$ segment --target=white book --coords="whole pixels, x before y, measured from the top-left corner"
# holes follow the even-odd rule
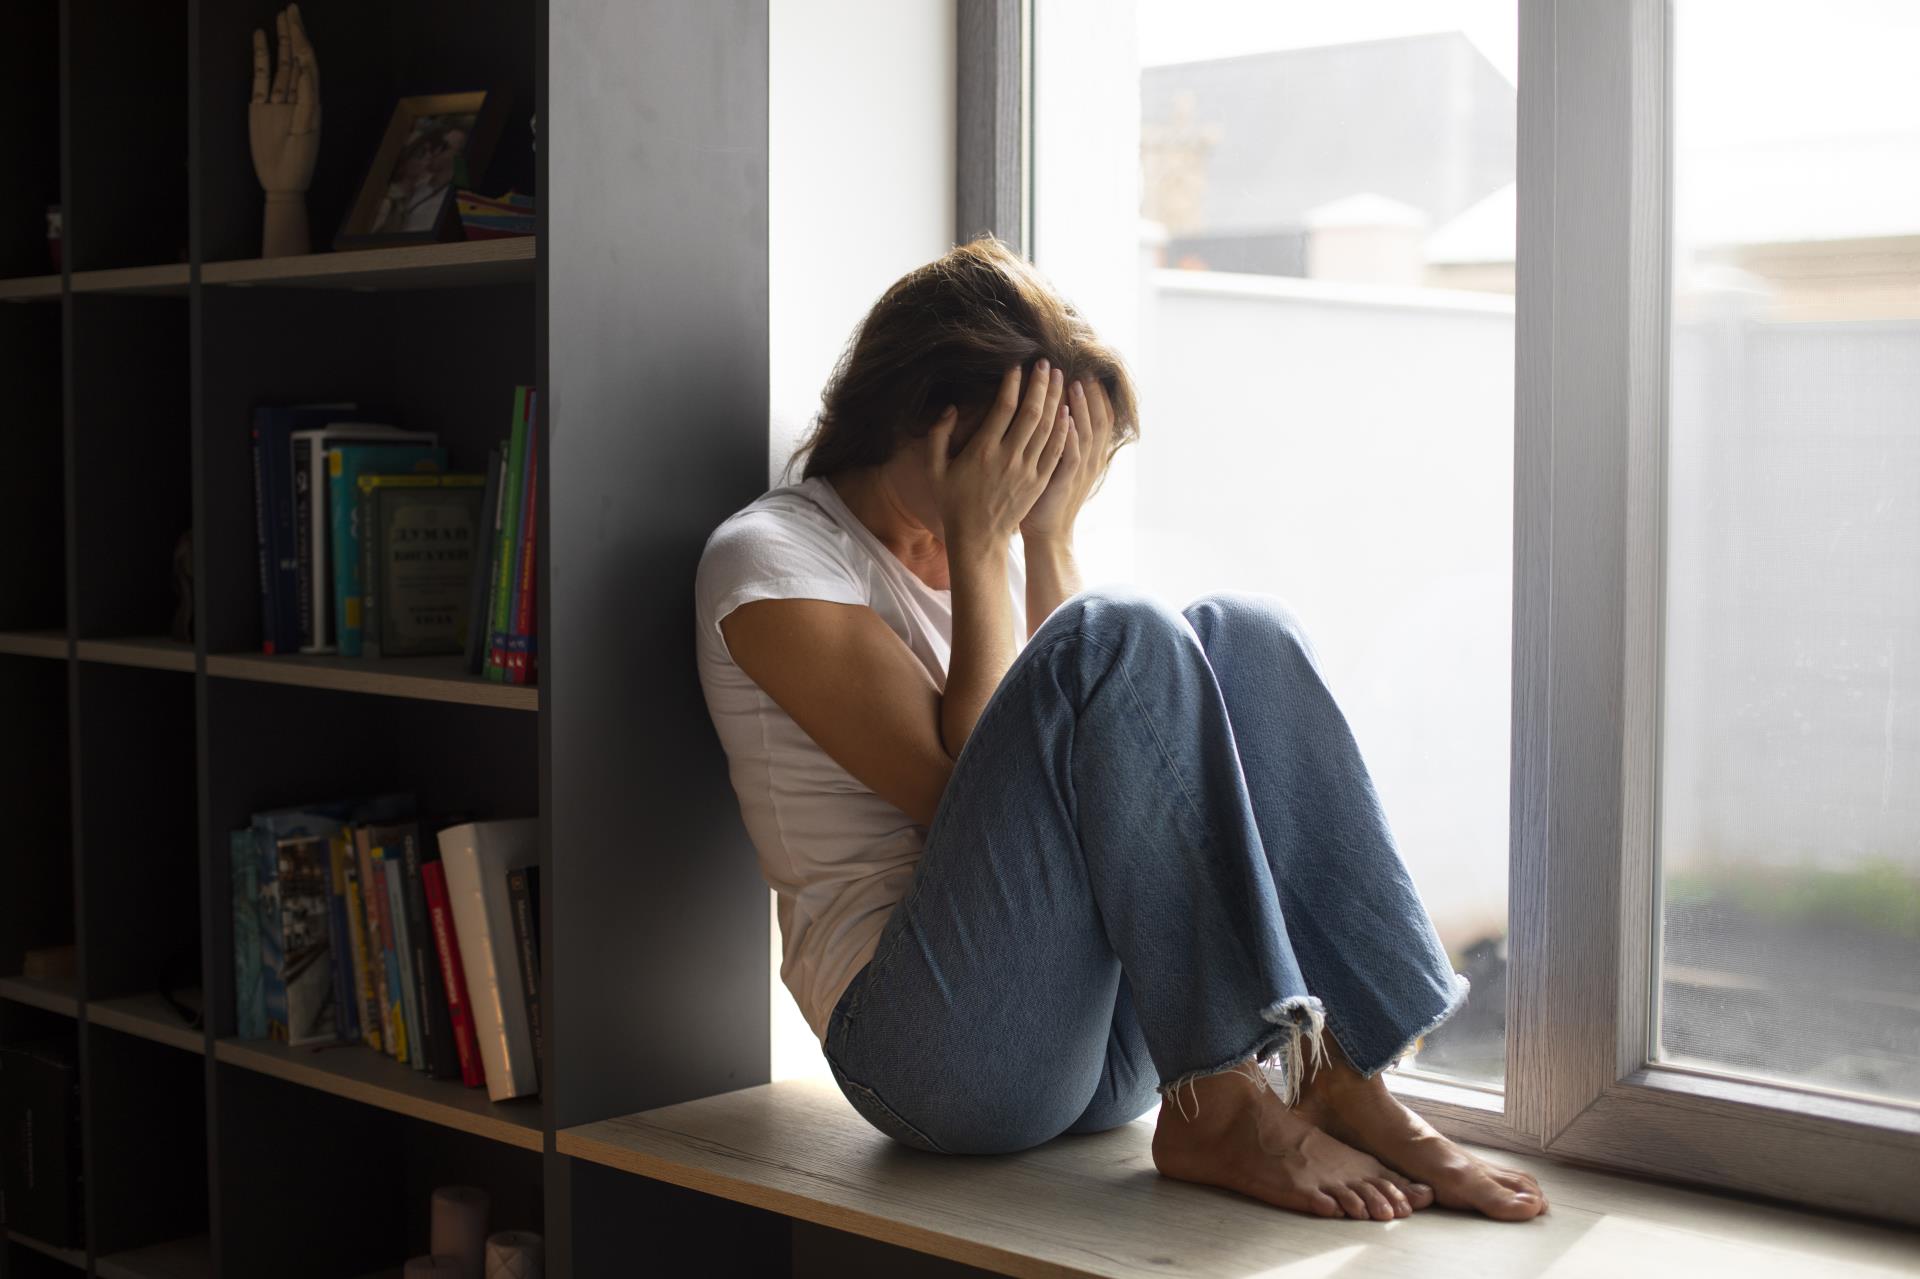
[[[520,983],[507,872],[538,865],[537,820],[521,819],[470,823],[446,828],[438,836],[448,896],[467,984],[467,993],[490,1100],[499,1101],[536,1092],[539,1085],[525,995]]]
[[[333,587],[330,570],[330,496],[327,485],[326,449],[345,443],[437,444],[436,432],[408,431],[388,424],[341,422],[290,433],[294,473],[292,479],[297,514],[305,484],[305,524],[310,570],[303,587],[311,627],[299,651],[307,653],[335,652],[332,618]]]

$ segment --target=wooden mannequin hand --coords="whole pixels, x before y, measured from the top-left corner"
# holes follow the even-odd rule
[[[262,257],[306,253],[309,248],[304,195],[310,183],[319,145],[321,115],[318,67],[296,3],[276,15],[278,57],[269,77],[269,58],[265,33],[257,28],[253,35],[253,74],[249,121],[250,147],[255,170],[268,199]]]

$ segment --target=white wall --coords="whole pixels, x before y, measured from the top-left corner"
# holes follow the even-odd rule
[[[893,280],[953,247],[955,199],[955,8],[953,0],[775,0],[771,7],[769,124],[771,372],[770,377],[770,481],[774,481],[818,409],[820,392],[840,352],[867,309]]]
[[[953,0],[773,0],[770,13],[769,160],[770,377],[769,484],[777,484],[795,445],[811,425],[823,386],[848,339],[872,302],[899,276],[952,248],[955,210],[956,16]],[[772,1078],[825,1072],[818,1046],[776,973],[781,943],[774,927]]]

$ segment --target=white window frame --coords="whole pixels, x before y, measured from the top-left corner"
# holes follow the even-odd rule
[[[1504,1093],[1407,1076],[1395,1087],[1443,1131],[1466,1140],[1920,1225],[1920,1110],[1653,1063],[1659,727],[1671,248],[1668,0],[1519,0],[1519,43],[1513,676],[1508,1044]],[[969,93],[1008,92],[1002,68],[1031,63],[1032,0],[960,0],[962,118]],[[1031,253],[1029,181],[1019,195],[982,188],[990,173],[1024,173],[1032,144],[1031,121],[962,135],[960,208],[977,212],[1006,199],[1021,206],[1012,230]],[[1024,41],[1017,58],[979,35],[987,30]],[[987,164],[993,139],[1024,151]]]

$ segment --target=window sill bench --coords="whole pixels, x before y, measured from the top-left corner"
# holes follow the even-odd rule
[[[1154,1172],[1149,1155],[1152,1115],[1108,1134],[1060,1139],[1019,1156],[961,1157],[926,1155],[893,1143],[859,1119],[828,1080],[797,1078],[561,1131],[556,1144],[562,1154],[965,1264],[1015,1276],[1223,1276],[1276,1279],[1522,1275],[1570,1276],[1741,1274],[1743,1279],[1863,1276],[1920,1271],[1920,1251],[1905,1232],[1495,1152],[1488,1154],[1536,1174],[1553,1204],[1549,1215],[1518,1227],[1435,1209],[1389,1224],[1307,1219],[1224,1192],[1170,1181]]]

